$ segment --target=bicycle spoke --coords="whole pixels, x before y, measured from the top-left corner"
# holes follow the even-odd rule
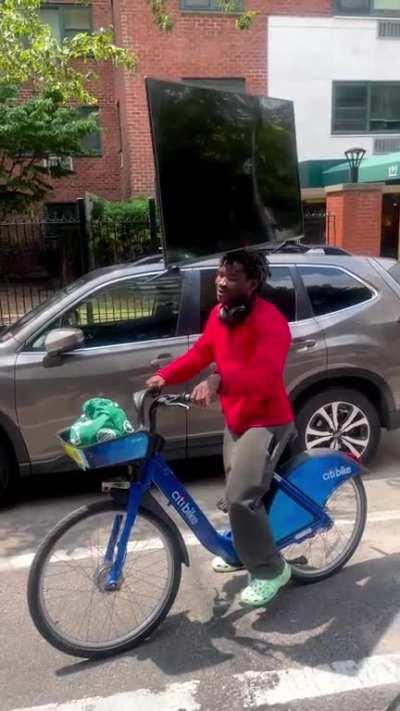
[[[326,511],[332,522],[331,528],[317,531],[308,539],[297,544],[293,544],[285,550],[285,557],[294,561],[294,566],[305,573],[310,573],[323,571],[334,565],[336,561],[344,555],[349,546],[358,527],[359,497],[353,480],[349,479],[335,490],[329,500]],[[303,558],[306,560],[306,564],[296,563]]]
[[[109,568],[104,563],[104,555],[108,545],[115,515],[115,509],[82,521],[58,539],[57,546],[51,553],[45,565],[42,580],[42,602],[47,618],[60,635],[74,643],[93,645],[113,643],[145,627],[158,611],[170,588],[169,579],[171,567],[170,552],[159,527],[147,519],[139,515],[127,548],[127,554],[119,589],[107,591],[105,587]],[[148,549],[143,545],[148,541],[152,543]]]
[[[91,619],[92,609],[91,607],[89,613],[87,623],[86,641],[88,640],[89,634],[90,623]],[[93,599],[95,590],[94,585],[91,592],[91,594],[90,603],[93,604]]]

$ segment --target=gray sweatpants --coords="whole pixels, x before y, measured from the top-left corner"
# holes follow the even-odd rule
[[[260,427],[248,429],[242,436],[233,435],[228,429],[225,430],[223,454],[226,477],[226,501],[235,547],[241,561],[253,577],[264,579],[270,579],[282,573],[284,563],[275,543],[270,527],[263,500],[270,487],[273,475],[270,456],[270,451],[272,444],[286,428],[286,426],[266,428]]]

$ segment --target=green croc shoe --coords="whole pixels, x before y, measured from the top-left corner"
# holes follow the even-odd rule
[[[247,586],[242,592],[240,598],[241,605],[255,607],[267,605],[277,594],[281,588],[285,586],[289,581],[291,577],[291,568],[285,560],[285,566],[283,572],[275,578],[271,579],[260,579],[252,578]]]

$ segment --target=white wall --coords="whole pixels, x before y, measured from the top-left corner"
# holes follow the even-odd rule
[[[344,150],[357,144],[367,149],[369,156],[373,151],[373,134],[357,134],[337,136],[331,134],[332,81],[339,80],[400,81],[400,40],[377,39],[377,18],[370,19],[334,17],[319,18],[279,17],[269,18],[268,39],[268,92],[270,96],[294,100],[295,107],[299,160],[342,157]]]

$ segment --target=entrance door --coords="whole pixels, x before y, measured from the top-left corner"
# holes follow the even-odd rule
[[[382,228],[381,249],[381,256],[398,259],[399,257],[399,226],[400,204],[400,194],[388,194],[383,196]]]

